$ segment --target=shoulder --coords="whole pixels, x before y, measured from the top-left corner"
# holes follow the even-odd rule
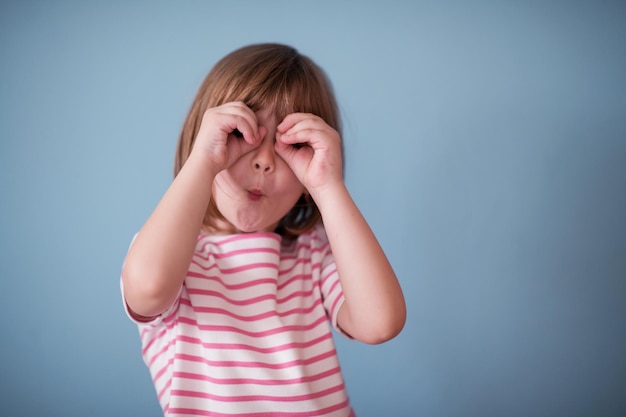
[[[326,231],[322,223],[317,224],[311,231],[312,232],[311,237],[312,244],[318,247],[323,248],[327,248],[329,245],[328,237],[327,236]]]
[[[291,244],[295,242],[297,246],[304,245],[314,247],[320,247],[328,245],[328,239],[324,227],[322,223],[319,223],[304,233],[298,236]],[[289,244],[289,242],[286,243]]]
[[[287,243],[287,247],[283,247],[284,252],[289,253],[297,252],[301,256],[306,256],[318,261],[327,257],[331,254],[330,246],[326,232],[324,228],[323,224],[319,223],[309,230],[301,235],[295,240]]]

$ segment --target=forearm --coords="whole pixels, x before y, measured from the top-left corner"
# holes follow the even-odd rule
[[[138,234],[127,255],[122,273],[125,299],[132,311],[140,315],[149,317],[159,314],[171,304],[180,289],[190,263],[210,197],[211,185],[216,174],[215,169],[200,156],[192,154]]]
[[[331,187],[314,197],[319,206],[336,264],[345,299],[339,314],[339,326],[354,338],[369,343],[381,343],[393,337],[403,328],[406,316],[405,302],[399,283],[393,270],[377,239],[343,184],[339,186]]]

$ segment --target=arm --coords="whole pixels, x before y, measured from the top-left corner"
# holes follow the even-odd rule
[[[390,339],[399,333],[404,325],[406,317],[406,309],[403,294],[394,272],[375,236],[346,189],[342,176],[340,138],[338,133],[317,116],[306,114],[291,114],[278,127],[276,150],[289,165],[310,193],[320,210],[336,264],[345,299],[337,317],[340,328],[356,339],[368,343],[380,343]],[[292,144],[308,145],[296,147]]]
[[[338,316],[339,327],[354,338],[367,343],[381,343],[394,337],[400,332],[404,325],[406,317],[406,309],[403,294],[395,274],[388,260],[371,229],[342,183],[313,196],[320,209],[337,268],[345,299]]]
[[[125,301],[132,312],[142,318],[149,318],[160,314],[172,304],[183,282],[190,264],[210,198],[213,180],[219,171],[229,166],[244,152],[255,147],[259,142],[259,130],[254,113],[244,103],[229,103],[210,110],[205,113],[193,149],[184,165],[140,231],[128,252],[122,272]],[[231,133],[236,129],[243,133],[242,139]]]
[[[210,197],[210,186],[217,171],[199,155],[192,154],[183,167],[151,215],[140,231],[128,252],[122,272],[122,278],[125,299],[131,311],[139,316],[150,317],[158,315],[171,305],[181,286],[190,263]]]

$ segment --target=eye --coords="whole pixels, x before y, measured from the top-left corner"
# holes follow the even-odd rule
[[[237,129],[234,129],[232,132],[232,134],[236,136],[238,138],[243,138],[243,134]]]
[[[303,143],[296,143],[292,145],[295,149],[299,149],[303,147],[304,146],[306,145]]]

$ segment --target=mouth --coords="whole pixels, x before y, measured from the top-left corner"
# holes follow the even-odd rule
[[[249,200],[255,202],[261,200],[261,199],[264,195],[262,191],[258,189],[250,189],[252,190],[248,190],[248,196]]]

